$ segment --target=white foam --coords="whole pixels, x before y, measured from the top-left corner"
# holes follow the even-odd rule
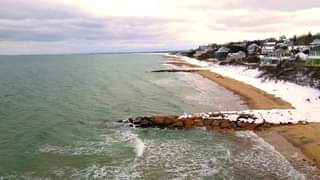
[[[143,154],[145,148],[145,144],[143,142],[140,138],[136,137],[135,140],[135,146],[137,157],[141,157]]]
[[[132,129],[127,129],[129,130],[123,131],[120,133],[120,138],[125,141],[127,141],[133,145],[135,149],[136,155],[137,157],[141,157],[143,154],[146,147],[146,146],[143,141],[143,140],[138,137],[138,135],[132,132]]]
[[[250,166],[249,167],[253,169],[258,169],[256,170],[262,169],[267,172],[275,174],[279,177],[282,177],[286,179],[300,180],[304,180],[305,176],[296,170],[286,158],[277,151],[275,150],[273,146],[268,143],[262,138],[257,135],[251,131],[243,131],[241,132],[236,132],[236,136],[241,138],[248,139],[253,143],[253,147],[247,151],[241,152],[235,155],[234,159],[240,164],[246,167]]]

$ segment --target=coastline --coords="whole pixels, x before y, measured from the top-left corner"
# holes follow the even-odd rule
[[[320,127],[320,123],[312,123],[305,125],[295,125],[288,127],[275,127],[256,134],[261,137],[290,161],[297,169],[305,174],[308,174],[308,179],[320,178],[319,168],[320,170],[320,135],[317,134]],[[266,92],[254,86],[232,78],[224,76],[211,70],[206,69],[195,72],[216,83],[240,96],[250,109],[261,109],[265,110],[278,109],[294,109],[295,107],[290,101],[286,101],[272,94]],[[174,56],[168,56],[174,59],[173,63],[168,63],[179,67],[194,68],[200,68],[206,66],[206,64],[199,61],[194,63],[186,60],[182,57]],[[316,169],[312,168],[316,166]],[[312,172],[308,172],[312,170]]]
[[[293,109],[292,105],[290,103],[283,100],[265,92],[259,89],[252,86],[233,79],[226,77],[224,77],[216,73],[208,71],[209,70],[201,70],[203,71],[198,71],[198,74],[210,80],[231,91],[240,96],[240,97],[250,109],[261,110],[282,109]]]

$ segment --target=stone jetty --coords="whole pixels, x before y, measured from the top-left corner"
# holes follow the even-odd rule
[[[199,113],[201,114],[191,115],[176,116],[170,115],[163,115],[146,117],[142,117],[130,118],[119,122],[128,124],[133,127],[142,128],[181,129],[204,128],[208,130],[234,131],[249,130],[258,131],[266,129],[277,126],[288,126],[294,124],[289,122],[287,123],[275,124],[268,122],[264,120],[258,120],[258,118],[251,114],[239,113]],[[299,124],[303,124],[303,122],[299,122]]]
[[[158,70],[150,71],[154,73],[169,72],[197,72],[201,70],[197,69],[164,69],[162,70]]]

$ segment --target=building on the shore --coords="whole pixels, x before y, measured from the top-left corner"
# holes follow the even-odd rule
[[[253,44],[250,44],[247,48],[248,55],[251,55],[260,54],[261,50],[261,47],[255,43],[251,43]]]
[[[310,46],[313,47],[320,46],[320,39],[315,39],[311,44],[310,42]]]
[[[219,60],[225,60],[227,56],[230,51],[230,49],[226,47],[220,47],[215,53],[216,58]]]
[[[272,52],[271,51],[260,57],[260,67],[277,67],[284,61],[291,61],[295,59],[289,50],[287,44],[283,43],[277,43]]]
[[[260,58],[260,62],[259,66],[262,67],[270,67],[274,68],[279,66],[281,62],[281,58],[272,56],[265,57],[267,56],[263,56]]]
[[[213,47],[208,45],[209,46],[199,46],[199,47],[195,52],[193,56],[198,59],[202,59],[202,57],[207,58],[208,58],[207,56],[211,53],[209,52],[213,52],[214,51]]]
[[[266,55],[267,55],[274,52],[276,46],[276,42],[267,42],[265,43],[264,43],[261,50],[261,54]]]
[[[230,47],[231,46],[242,48],[246,48],[247,44],[247,41],[242,41],[244,42],[230,43]]]
[[[310,48],[310,46],[302,45],[298,45],[294,46],[290,46],[288,47],[289,51],[297,53],[299,52],[303,52],[305,54],[309,54]]]
[[[244,61],[246,57],[246,53],[243,51],[239,51],[235,53],[228,53],[226,60],[228,62],[242,62]]]
[[[306,63],[305,64],[306,67],[315,68],[320,68],[320,39],[317,39],[313,41],[310,45],[310,51],[308,59]]]
[[[290,52],[287,47],[280,47],[276,49],[271,53],[270,52],[269,56],[280,57],[287,57],[291,55]]]
[[[261,53],[261,48],[258,44],[254,43],[250,44],[247,48],[248,56],[247,54],[246,61],[248,63],[259,63],[260,59],[259,60],[259,56]]]

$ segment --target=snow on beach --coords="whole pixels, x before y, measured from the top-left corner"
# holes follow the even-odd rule
[[[265,119],[269,122],[278,123],[287,122],[291,122],[295,123],[299,121],[320,122],[320,91],[314,88],[301,86],[290,82],[277,81],[273,80],[265,80],[258,77],[261,72],[256,69],[249,69],[244,66],[223,66],[215,64],[209,62],[201,61],[192,58],[184,57],[179,57],[180,59],[192,64],[200,66],[213,72],[221,75],[227,77],[240,81],[253,86],[282,99],[292,104],[296,109],[280,110],[255,110],[249,111],[259,117]]]

